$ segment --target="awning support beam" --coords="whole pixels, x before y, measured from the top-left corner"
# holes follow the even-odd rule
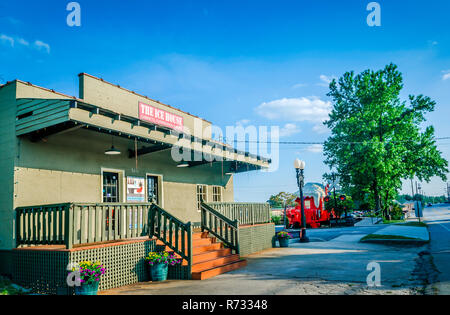
[[[172,147],[171,145],[167,144],[161,144],[159,145],[155,145],[150,147],[144,146],[136,151],[138,152],[136,154],[135,150],[133,150],[129,149],[129,158],[133,158],[137,155],[138,156],[153,153],[168,149]]]

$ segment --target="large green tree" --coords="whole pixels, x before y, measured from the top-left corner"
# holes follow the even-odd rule
[[[295,201],[297,197],[295,194],[293,194],[285,192],[281,192],[276,195],[272,195],[269,199],[268,201],[272,207],[277,207],[281,208],[285,206],[295,206]]]
[[[369,199],[377,210],[381,209],[386,210],[402,185],[402,180],[416,176],[421,180],[428,181],[434,176],[439,176],[445,181],[448,163],[442,156],[435,143],[434,128],[430,126],[424,126],[425,114],[434,110],[435,102],[428,97],[421,95],[416,96],[410,95],[407,101],[401,100],[400,93],[403,87],[402,75],[393,63],[378,71],[367,70],[357,75],[352,72],[348,72],[338,79],[331,82],[328,96],[333,100],[333,108],[325,124],[332,133],[324,145],[325,163],[336,170],[340,177],[340,183],[346,191],[350,191],[353,197],[358,200]]]

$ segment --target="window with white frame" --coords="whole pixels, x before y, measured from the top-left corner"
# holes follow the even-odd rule
[[[213,200],[213,202],[222,202],[222,187],[220,186],[213,186],[212,196]]]
[[[207,202],[207,186],[205,185],[197,185],[197,210],[200,211],[201,211],[201,200],[203,200],[203,202]]]

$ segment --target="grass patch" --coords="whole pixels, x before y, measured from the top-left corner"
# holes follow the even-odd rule
[[[404,236],[394,235],[383,235],[373,234],[369,234],[367,235],[361,239],[361,241],[370,240],[419,240],[416,238],[408,237]]]
[[[406,226],[423,227],[427,227],[427,224],[423,222],[408,222],[406,223],[400,224],[396,224],[399,225]]]
[[[396,224],[405,222],[405,220],[387,220],[383,218],[383,224]]]
[[[23,291],[19,290],[12,286],[12,284],[10,280],[6,278],[0,276],[0,295],[23,295],[24,293]]]

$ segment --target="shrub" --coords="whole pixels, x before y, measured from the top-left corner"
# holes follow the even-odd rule
[[[271,217],[271,221],[276,225],[280,225],[283,224],[282,216],[276,215],[272,215]]]

